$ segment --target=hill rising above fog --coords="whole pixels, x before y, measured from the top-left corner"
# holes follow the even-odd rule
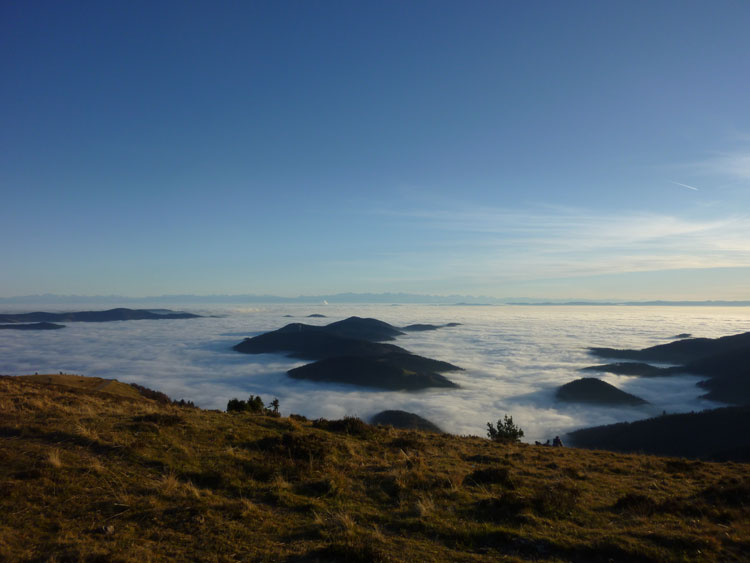
[[[556,398],[561,401],[572,402],[587,403],[605,405],[629,405],[634,406],[648,404],[646,401],[634,395],[625,392],[605,382],[595,378],[581,378],[563,385],[558,388],[556,392]]]
[[[37,323],[23,323],[1,324],[0,329],[17,330],[29,330],[33,331],[38,330],[55,330],[65,328],[65,325],[61,325],[52,323],[44,322]]]
[[[89,311],[56,313],[40,312],[13,314],[0,314],[0,323],[44,323],[67,322],[104,322],[130,320],[188,319],[201,317],[194,314],[164,310],[155,311],[144,309],[117,308],[103,311]]]
[[[591,348],[590,353],[600,357],[633,360],[639,363],[622,362],[585,368],[585,370],[600,371],[629,375],[652,376],[663,376],[683,374],[693,374],[709,377],[697,385],[709,391],[703,396],[708,399],[739,405],[750,404],[750,332],[739,334],[712,339],[708,338],[688,338],[665,344],[639,350],[604,348]],[[665,368],[640,363],[645,361],[667,363],[678,363],[683,365]]]
[[[606,348],[590,348],[590,352],[595,356],[613,358],[620,358],[639,361],[647,361],[683,364],[694,361],[717,356],[738,350],[750,349],[750,332],[727,336],[713,339],[709,338],[688,338],[639,350]]]
[[[313,326],[300,323],[292,323],[277,330],[246,339],[232,348],[236,351],[250,354],[273,353],[285,353],[292,357],[318,361],[289,371],[288,375],[293,378],[325,382],[343,383],[394,390],[416,390],[432,387],[458,387],[439,372],[460,371],[459,367],[446,362],[415,355],[400,347],[382,342],[404,334],[401,330],[385,322],[369,318],[351,317],[323,326]],[[403,330],[435,330],[442,327],[419,324],[417,329],[408,326]]]
[[[416,390],[432,387],[457,388],[456,384],[440,374],[426,370],[424,365],[434,361],[409,354],[390,354],[383,357],[335,357],[323,359],[314,363],[289,370],[288,375],[293,378],[336,383],[344,383],[393,390]],[[414,366],[418,371],[408,369]]]

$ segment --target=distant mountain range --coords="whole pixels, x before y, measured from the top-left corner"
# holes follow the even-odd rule
[[[661,300],[645,301],[589,300],[550,299],[522,297],[510,298],[500,298],[484,296],[454,295],[427,295],[407,293],[387,293],[344,293],[320,295],[306,295],[294,297],[249,294],[221,295],[207,295],[181,294],[141,297],[133,297],[114,295],[97,296],[48,294],[7,297],[0,297],[0,304],[115,304],[138,303],[198,303],[211,304],[256,303],[327,303],[418,304],[474,305],[585,306],[750,306],[750,301],[722,301],[718,300],[674,301]]]
[[[189,294],[180,294],[140,297],[133,297],[114,295],[95,296],[46,294],[9,297],[0,297],[0,303],[36,304],[121,303],[187,303],[230,304],[246,302],[253,303],[312,303],[319,304],[327,302],[334,303],[379,303],[470,304],[504,304],[509,300],[496,298],[459,295],[440,296],[403,293],[339,293],[322,295],[305,295],[294,297],[288,297],[272,295],[242,294],[201,295]]]
[[[652,301],[558,301],[537,301],[533,302],[507,301],[506,304],[519,305],[550,306],[654,306],[711,306],[715,307],[738,306],[750,306],[750,301],[726,301],[714,300],[692,301],[677,301],[656,300]]]

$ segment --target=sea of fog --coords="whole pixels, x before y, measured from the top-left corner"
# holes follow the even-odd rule
[[[499,306],[286,304],[250,306],[184,306],[179,309],[210,316],[201,319],[88,323],[67,323],[64,329],[52,331],[0,331],[0,374],[11,375],[66,372],[133,382],[164,392],[174,399],[186,398],[205,408],[224,409],[228,399],[260,394],[266,402],[278,397],[283,414],[296,413],[312,418],[336,419],[351,414],[366,419],[383,409],[400,409],[420,414],[450,433],[484,435],[487,423],[509,414],[525,432],[525,441],[544,440],[581,427],[646,418],[657,414],[706,409],[724,405],[699,398],[703,391],[694,385],[700,378],[690,376],[643,378],[602,374],[602,379],[651,403],[642,407],[615,408],[559,403],[554,397],[556,387],[582,376],[578,368],[603,362],[587,354],[587,346],[640,348],[668,342],[681,332],[708,338],[750,331],[750,308],[598,306]],[[230,349],[243,339],[294,322],[325,324],[354,315],[377,318],[395,325],[459,322],[461,326],[404,335],[393,342],[411,352],[456,364],[466,371],[447,374],[461,389],[439,389],[414,392],[392,392],[340,384],[315,383],[288,378],[286,370],[307,363],[277,355],[244,355]],[[7,312],[66,309],[45,307],[17,306],[3,308]],[[306,318],[311,314],[324,314],[327,318]],[[86,309],[105,309],[112,305]]]

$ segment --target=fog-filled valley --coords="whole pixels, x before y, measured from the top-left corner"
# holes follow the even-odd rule
[[[283,414],[296,413],[312,418],[340,418],[349,414],[366,419],[385,409],[398,409],[419,414],[450,433],[484,435],[487,423],[509,414],[525,432],[524,441],[544,440],[582,427],[646,418],[664,413],[689,412],[724,405],[699,398],[706,391],[694,385],[701,377],[681,376],[642,378],[599,373],[600,379],[649,402],[645,406],[609,407],[555,401],[557,387],[584,376],[579,369],[600,362],[588,353],[588,347],[640,348],[665,343],[686,332],[696,337],[715,337],[750,331],[750,309],[709,307],[489,306],[320,304],[246,305],[218,307],[168,306],[206,316],[193,319],[139,320],[98,323],[67,322],[64,330],[36,332],[6,331],[0,337],[0,373],[8,375],[63,372],[118,379],[162,391],[175,399],[187,399],[204,408],[225,409],[228,399],[256,394],[268,401],[277,396]],[[433,331],[409,332],[392,342],[411,352],[460,366],[464,371],[445,374],[460,388],[398,392],[293,379],[286,375],[287,370],[309,363],[277,354],[246,355],[233,351],[231,347],[246,338],[296,322],[320,326],[354,315],[379,319],[394,325],[461,323]],[[14,305],[3,312],[51,310],[49,306]]]

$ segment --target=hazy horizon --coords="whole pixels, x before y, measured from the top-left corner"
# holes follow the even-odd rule
[[[77,306],[98,307],[110,307],[114,305],[126,307],[147,307],[157,303],[167,307],[209,304],[221,305],[242,303],[253,304],[273,304],[294,303],[315,305],[342,304],[425,304],[450,305],[597,305],[712,306],[750,306],[750,300],[694,299],[689,300],[661,299],[635,300],[624,298],[610,298],[588,299],[584,298],[508,297],[498,297],[470,295],[437,295],[395,292],[375,293],[362,293],[346,292],[335,294],[307,295],[205,294],[172,294],[141,296],[109,295],[64,295],[51,293],[32,295],[0,296],[0,306],[13,306],[21,310],[30,307],[63,306],[67,309]]]

